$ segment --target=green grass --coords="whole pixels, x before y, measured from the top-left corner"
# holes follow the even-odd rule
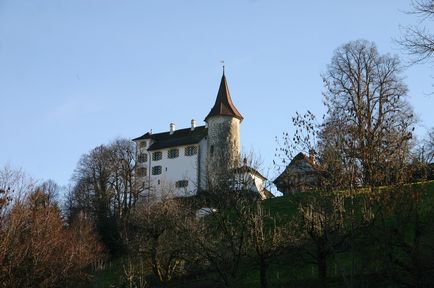
[[[107,263],[104,269],[95,272],[92,279],[90,287],[95,288],[99,288],[118,287],[118,284],[123,272],[123,266],[125,262],[124,258],[119,258],[114,260]]]
[[[293,265],[295,260],[292,253],[284,253],[275,257],[271,263],[268,274],[270,287],[318,287],[317,274],[316,267],[312,264],[308,264],[300,261],[296,262],[304,264]],[[297,212],[299,202],[309,197],[309,193],[301,193],[292,195],[273,198],[263,201],[264,207],[272,213],[279,216],[280,223],[284,223],[290,220]],[[122,259],[118,259],[102,271],[95,273],[92,287],[96,288],[105,287],[116,287],[122,274],[124,261]],[[236,286],[240,288],[255,287],[259,287],[259,267],[252,254],[251,257],[246,257],[240,267],[239,277]],[[168,287],[185,288],[203,288],[220,287],[214,279],[218,276],[212,273],[198,275],[189,275],[173,281]],[[343,287],[344,285],[342,274],[344,269],[349,269],[351,265],[349,254],[344,252],[336,256],[340,266],[337,266],[334,262],[330,262],[329,287]],[[420,191],[424,200],[421,209],[427,210],[432,212],[434,205],[434,181],[411,184],[409,193]],[[384,287],[391,283],[387,283],[380,271],[377,273],[373,267],[374,270],[366,274],[356,275],[358,283],[366,287]],[[395,187],[381,187],[378,192],[381,193],[392,193]],[[359,189],[360,194],[365,194],[367,190]],[[375,267],[375,263],[368,263],[369,266]],[[411,224],[409,224],[409,234],[411,234]],[[357,265],[363,265],[362,261]],[[396,225],[396,223],[388,223],[390,224]]]

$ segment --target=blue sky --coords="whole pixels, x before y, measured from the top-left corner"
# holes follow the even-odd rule
[[[409,0],[336,0],[322,1],[224,0],[214,1],[196,0],[114,1],[66,0],[38,1],[0,0],[0,105],[1,109],[0,134],[0,167],[7,164],[17,167],[21,167],[36,179],[52,179],[62,185],[67,184],[81,155],[98,145],[109,142],[117,137],[135,138],[151,129],[155,132],[167,131],[170,122],[176,123],[178,129],[189,126],[192,118],[197,119],[200,125],[214,103],[221,75],[221,60],[225,61],[227,78],[233,101],[245,119],[241,126],[241,141],[244,151],[253,151],[262,158],[264,173],[274,177],[272,162],[276,146],[275,137],[290,129],[290,116],[296,111],[302,112],[308,109],[319,115],[324,112],[321,93],[323,88],[320,73],[325,71],[336,47],[351,40],[366,39],[376,43],[380,52],[406,56],[392,40],[399,37],[400,25],[415,24],[420,20],[403,12],[410,8]],[[421,121],[416,132],[422,135],[427,128],[434,126],[434,95],[428,95],[434,83],[432,65],[408,67],[403,76],[410,90],[409,99]]]

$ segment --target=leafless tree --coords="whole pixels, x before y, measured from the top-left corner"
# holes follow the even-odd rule
[[[260,287],[263,288],[269,287],[268,278],[267,274],[270,263],[278,254],[282,252],[286,245],[291,244],[292,240],[287,232],[283,223],[279,223],[278,215],[273,215],[265,209],[261,201],[257,201],[252,206],[247,216],[248,218],[248,238],[249,246],[253,248],[255,254],[256,254],[260,270]]]
[[[412,152],[412,156],[411,165],[409,165],[409,172],[414,182],[428,180],[433,180],[434,178],[434,128],[431,128],[426,135],[422,140],[416,141],[417,143],[414,147]]]
[[[388,180],[383,172],[384,166],[393,167],[395,171],[403,167],[399,164],[407,163],[408,158],[409,142],[414,121],[412,109],[406,101],[407,88],[402,79],[402,69],[398,58],[388,55],[380,55],[374,43],[363,40],[358,40],[343,45],[336,50],[327,70],[322,76],[325,88],[324,95],[324,101],[327,108],[327,115],[321,137],[325,146],[333,146],[342,157],[354,161],[360,166],[362,173],[362,182],[367,185],[377,185]],[[383,173],[375,175],[376,171]]]
[[[295,155],[301,152],[307,153],[311,150],[317,150],[318,146],[318,136],[321,128],[321,124],[317,120],[316,116],[308,110],[307,112],[302,114],[296,111],[294,116],[291,119],[293,133],[286,131],[282,133],[281,139],[275,138],[278,145],[275,151],[275,157],[274,164],[278,166],[279,171],[283,169],[288,165]]]
[[[135,160],[136,156],[134,143],[126,139],[118,139],[111,143],[109,147],[111,154],[111,163],[110,167],[111,169],[110,186],[114,193],[114,209],[119,218],[126,218],[130,210],[135,204],[139,197],[139,193],[141,192],[141,188],[134,173],[135,167]]]
[[[313,263],[317,267],[319,281],[323,287],[327,287],[328,276],[328,272],[331,260],[337,253],[347,239],[351,232],[348,228],[349,221],[348,220],[349,213],[347,213],[344,203],[345,198],[343,194],[330,191],[319,190],[316,192],[307,194],[298,200],[298,210],[294,224],[299,234],[298,238],[301,240],[300,249],[304,250],[303,257],[307,263]]]
[[[135,175],[135,147],[132,141],[124,139],[118,139],[107,145],[100,145],[81,157],[73,176],[74,184],[68,191],[66,205],[66,214],[72,217],[78,213],[84,213],[89,217],[93,217],[103,240],[114,254],[122,247],[124,241],[128,241],[126,226],[130,212],[138,200],[143,187]]]
[[[59,193],[61,189],[61,187],[53,180],[50,179],[45,181],[40,185],[37,187],[44,192],[47,198],[47,201],[51,203],[52,202],[58,202]]]
[[[433,241],[434,231],[432,221],[434,209],[428,186],[424,184],[416,185],[396,185],[383,188],[381,193],[372,194],[372,207],[376,207],[374,215],[374,223],[367,232],[366,246],[371,247],[366,250],[368,255],[362,255],[362,259],[367,256],[367,261],[380,264],[382,272],[389,282],[402,287],[429,287],[433,280],[434,262],[434,250]]]
[[[219,282],[226,287],[233,287],[239,275],[239,270],[241,262],[246,253],[246,247],[248,235],[248,218],[250,206],[253,199],[249,194],[242,191],[234,191],[229,183],[220,182],[220,186],[214,188],[206,197],[206,200],[200,204],[210,207],[208,215],[200,219],[195,220],[190,225],[190,251],[205,263],[208,263],[213,270],[217,273]]]
[[[426,148],[426,162],[429,163],[433,163],[434,161],[434,126],[428,133],[425,140],[424,141],[424,145]]]
[[[71,287],[73,282],[78,285],[88,278],[91,265],[101,258],[102,248],[97,239],[91,226],[84,220],[77,221],[71,226],[67,227],[64,222],[57,202],[52,198],[51,191],[46,191],[41,187],[49,187],[42,185],[35,190],[23,191],[20,197],[12,193],[10,198],[18,197],[10,200],[10,206],[2,216],[0,220],[0,282],[6,287]],[[23,179],[13,178],[8,180],[12,187],[19,187],[23,183]],[[12,182],[17,181],[18,186]],[[7,175],[18,175],[13,173]]]
[[[284,146],[277,149],[279,155],[291,156],[301,151],[307,152],[312,149],[316,151],[316,163],[320,170],[316,186],[307,193],[290,195],[289,199],[294,205],[298,206],[296,214],[293,216],[287,237],[300,253],[303,263],[312,263],[317,267],[319,280],[323,288],[327,286],[328,271],[332,260],[337,254],[350,251],[352,265],[349,276],[343,270],[342,275],[348,287],[353,287],[353,283],[355,271],[355,248],[354,240],[358,231],[373,219],[369,215],[371,209],[363,196],[358,195],[358,205],[354,204],[355,195],[358,194],[358,183],[359,167],[352,158],[347,157],[339,150],[342,146],[339,141],[343,140],[337,133],[338,128],[317,123],[315,115],[308,111],[304,114],[297,113],[292,119],[292,124],[295,129],[293,133],[284,133]],[[329,143],[324,143],[324,133],[329,137]]]
[[[181,205],[178,200],[171,197],[157,202],[147,203],[141,203],[134,208],[129,223],[129,227],[131,240],[129,246],[131,255],[137,259],[149,264],[154,275],[160,284],[165,285],[171,280],[173,276],[178,275],[183,271],[183,267],[185,256],[184,243],[189,236],[184,234],[183,223],[188,214],[188,209],[182,209]]]
[[[17,200],[24,196],[27,192],[36,189],[36,182],[30,177],[21,169],[17,169],[10,166],[10,164],[0,168],[0,189],[7,191],[11,194],[13,194],[13,200]]]
[[[412,10],[408,13],[420,17],[420,24],[411,26],[404,27],[403,35],[401,37],[398,41],[399,44],[405,48],[413,59],[413,63],[419,63],[434,60],[434,35],[431,28],[432,28],[432,22],[434,18],[434,0],[414,0],[411,2],[412,6]]]

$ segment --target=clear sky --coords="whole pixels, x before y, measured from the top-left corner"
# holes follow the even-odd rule
[[[399,36],[401,25],[419,22],[415,17],[404,13],[410,6],[410,0],[317,0],[311,1],[243,0],[195,1],[167,0],[141,1],[77,0],[0,0],[0,166],[9,164],[15,167],[21,167],[36,179],[53,179],[61,185],[67,184],[81,155],[100,144],[107,143],[117,137],[136,138],[153,128],[154,133],[168,130],[170,121],[176,123],[178,129],[188,127],[194,117],[200,125],[214,103],[221,75],[221,60],[225,60],[227,79],[234,103],[245,119],[241,126],[241,141],[244,151],[253,151],[263,159],[263,172],[273,179],[272,162],[276,146],[275,137],[290,129],[290,116],[296,111],[304,112],[307,108],[317,114],[323,114],[321,72],[325,71],[335,49],[342,44],[352,40],[365,39],[376,42],[380,52],[405,56],[392,39]],[[410,67],[404,74],[410,90],[410,101],[421,121],[417,130],[422,135],[428,127],[434,126],[434,95],[428,95],[434,82],[432,65]]]

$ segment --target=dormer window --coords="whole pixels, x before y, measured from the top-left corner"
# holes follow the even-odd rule
[[[158,152],[153,152],[152,155],[152,159],[153,161],[157,161],[162,159],[162,152],[160,151],[156,151]]]

